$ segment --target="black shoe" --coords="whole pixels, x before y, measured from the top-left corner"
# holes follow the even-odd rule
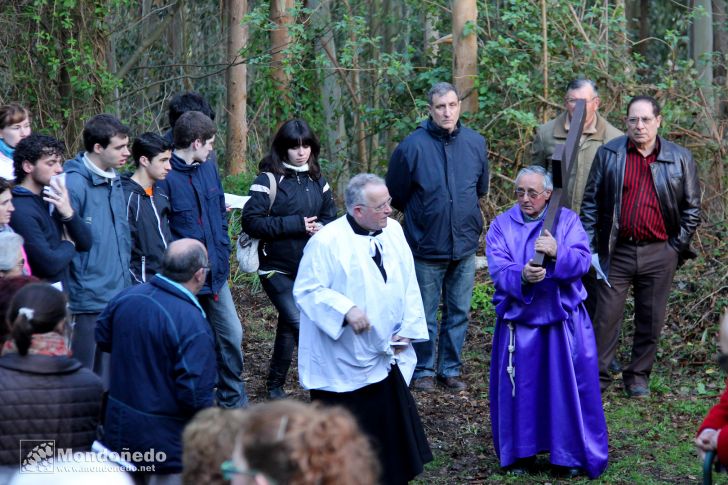
[[[583,475],[584,473],[582,469],[577,467],[567,467],[555,465],[552,465],[553,472],[556,476],[564,478],[569,478],[569,479],[578,477]]]
[[[450,390],[457,391],[461,391],[466,389],[467,385],[461,380],[456,377],[449,377],[437,376],[437,382],[444,387]]]
[[[622,372],[622,368],[620,363],[619,362],[615,357],[610,363],[608,367],[609,372],[614,374],[618,374]]]
[[[536,456],[531,456],[533,457],[524,458],[516,460],[513,464],[509,466],[504,468],[504,469],[508,475],[517,476],[521,476],[526,475],[531,472],[536,463]]]
[[[630,398],[645,399],[650,396],[650,390],[645,386],[638,384],[633,384],[625,387],[626,394]]]
[[[272,388],[267,391],[267,399],[270,400],[277,400],[284,399],[288,397],[287,393],[284,391],[282,387],[274,387],[276,388]]]

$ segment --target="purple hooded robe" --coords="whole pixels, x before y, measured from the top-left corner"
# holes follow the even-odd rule
[[[597,354],[593,328],[583,305],[586,294],[580,279],[590,268],[590,254],[587,236],[576,213],[562,208],[556,231],[557,259],[547,259],[546,278],[537,284],[523,284],[521,278],[523,267],[535,254],[534,246],[543,225],[543,220],[525,222],[518,204],[496,218],[490,226],[486,239],[486,250],[490,272],[495,286],[494,302],[498,318],[493,340],[490,379],[490,407],[493,438],[496,451],[503,467],[511,465],[519,459],[549,451],[551,463],[558,466],[582,468],[590,478],[596,478],[606,469],[608,460],[608,438],[599,385]]]

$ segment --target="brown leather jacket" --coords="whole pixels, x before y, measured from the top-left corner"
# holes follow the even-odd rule
[[[660,151],[655,162],[650,167],[653,181],[665,222],[669,244],[679,253],[681,261],[695,257],[695,253],[690,249],[690,242],[700,222],[701,210],[701,197],[696,165],[689,150],[659,137]],[[604,145],[597,151],[587,183],[581,208],[581,221],[589,237],[592,253],[598,254],[602,270],[607,274],[612,253],[617,243],[627,148],[627,136],[621,136]]]

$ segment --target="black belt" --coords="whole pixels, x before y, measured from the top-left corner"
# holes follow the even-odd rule
[[[618,243],[631,245],[638,246],[646,246],[652,244],[664,242],[659,240],[638,240],[631,236],[627,237],[618,237]]]

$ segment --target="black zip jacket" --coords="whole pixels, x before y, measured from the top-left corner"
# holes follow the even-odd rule
[[[251,236],[261,240],[259,247],[260,271],[277,270],[295,277],[306,244],[310,238],[305,229],[304,217],[318,216],[317,221],[325,225],[336,218],[336,210],[331,188],[322,176],[316,181],[310,178],[307,172],[295,172],[287,169],[284,176],[276,175],[277,185],[277,194],[269,216],[269,181],[267,175],[262,174],[257,177],[251,186],[249,194],[251,198],[245,205],[242,218],[243,229]]]
[[[142,283],[150,280],[161,268],[164,253],[172,238],[169,223],[169,214],[170,208],[169,199],[161,191],[155,190],[152,197],[148,196],[143,188],[128,175],[124,175],[121,180],[125,199],[132,244],[131,251],[130,270],[134,284]]]

